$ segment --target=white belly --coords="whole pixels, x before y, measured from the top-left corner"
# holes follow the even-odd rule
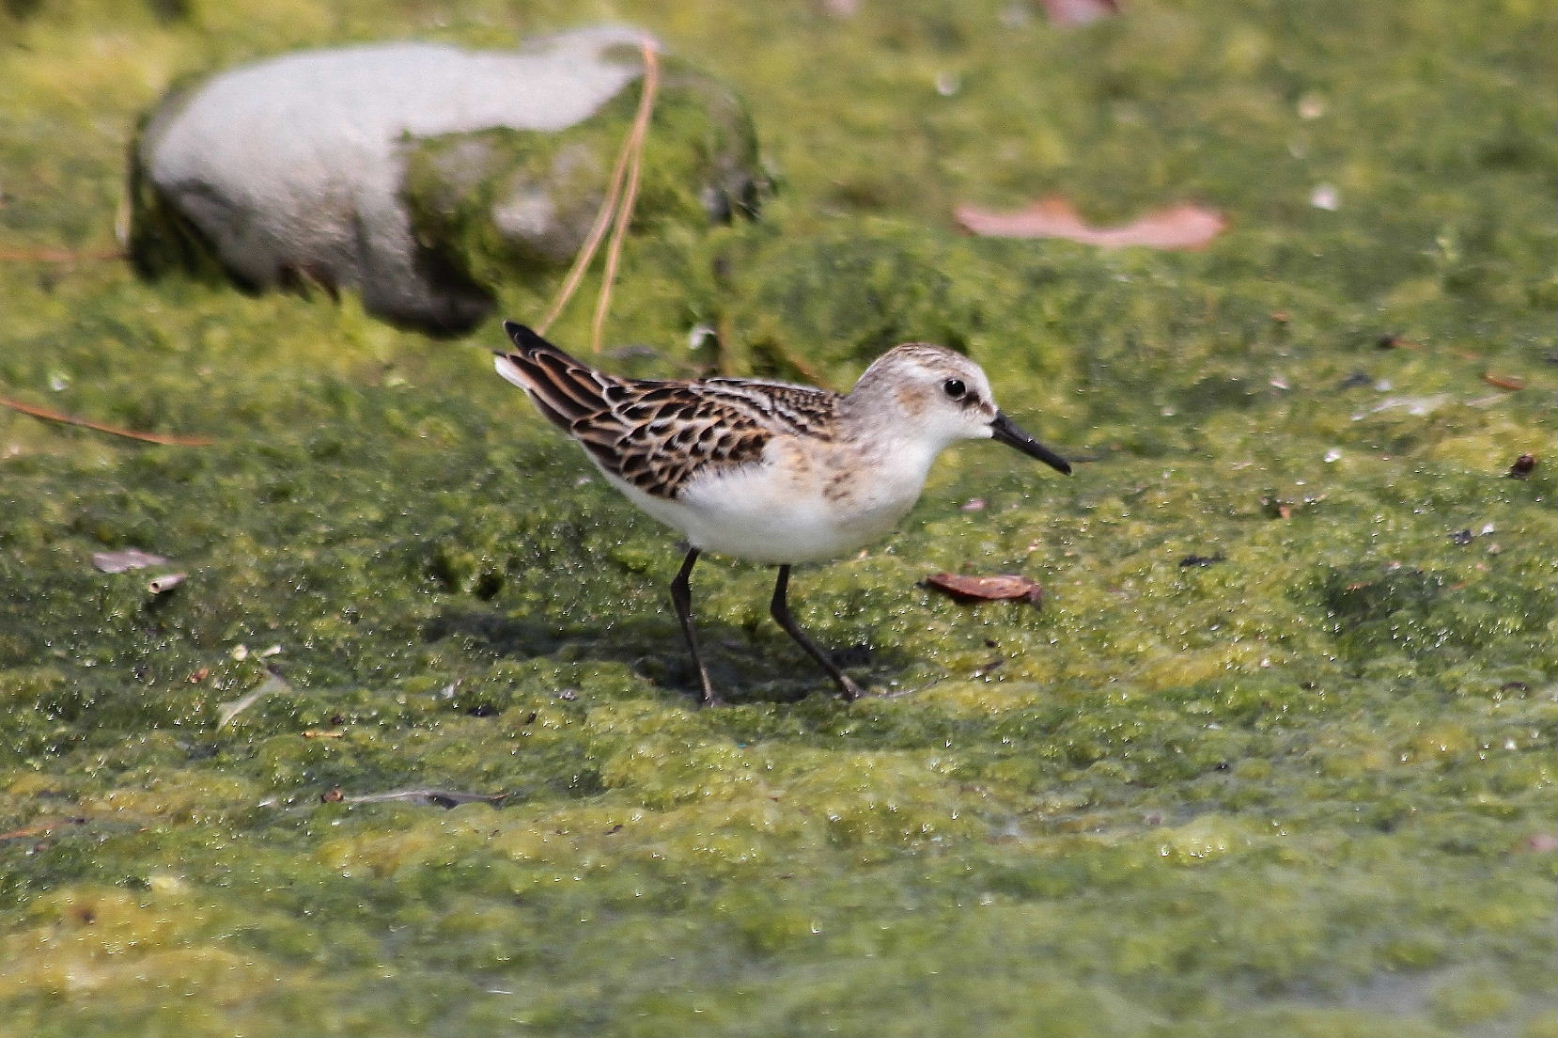
[[[614,477],[607,477],[646,513],[682,532],[691,546],[743,560],[772,564],[821,561],[845,555],[878,540],[890,532],[917,501],[932,457],[906,465],[872,465],[850,473],[828,464],[793,466],[771,456],[762,463],[692,480],[677,500],[652,497]]]

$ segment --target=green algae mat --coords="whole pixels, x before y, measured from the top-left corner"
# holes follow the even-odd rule
[[[768,571],[711,560],[697,574],[706,648],[732,706],[702,712],[666,591],[680,552],[490,370],[498,322],[439,343],[368,319],[353,297],[247,296],[193,279],[140,284],[115,253],[127,145],[139,117],[179,78],[295,47],[407,37],[492,46],[575,23],[568,5],[11,1],[0,8],[0,394],[10,402],[206,445],[160,445],[0,410],[0,1035],[1555,1035],[1555,1016],[1555,388],[1558,19],[1535,1],[1136,3],[1089,26],[1056,26],[1037,3],[604,4],[589,14],[642,24],[745,95],[780,187],[760,222],[692,236],[640,235],[626,254],[602,363],[638,375],[688,374],[711,359],[687,347],[694,326],[717,328],[727,369],[848,385],[873,355],[900,339],[933,339],[969,352],[990,371],[1005,410],[1080,462],[1068,481],[997,447],[969,443],[944,458],[900,534],[864,555],[796,573],[797,617],[884,696],[843,704],[767,615]],[[1189,202],[1221,212],[1227,229],[1199,252],[966,236],[953,220],[961,204],[1012,212],[1053,196],[1105,228]],[[958,603],[923,585],[938,570],[1036,579],[1045,601]],[[502,316],[535,320],[556,285],[505,288]],[[105,573],[93,556],[135,549],[167,561]],[[584,348],[590,307],[577,303],[553,336]]]

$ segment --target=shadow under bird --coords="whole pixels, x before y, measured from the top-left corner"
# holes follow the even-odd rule
[[[640,380],[608,374],[579,361],[522,324],[504,322],[515,349],[496,354],[497,373],[526,392],[544,416],[581,443],[607,480],[646,513],[682,533],[690,547],[670,592],[700,681],[703,705],[720,703],[703,661],[693,620],[690,575],[704,550],[779,568],[770,609],[775,620],[827,673],[845,699],[857,699],[863,691],[793,619],[787,601],[791,566],[846,555],[885,536],[916,503],[933,462],[942,450],[961,440],[995,439],[1068,474],[1067,460],[1026,433],[997,408],[985,372],[969,358],[940,346],[918,343],[898,345],[873,362],[848,394],[766,380],[726,377],[691,380]]]

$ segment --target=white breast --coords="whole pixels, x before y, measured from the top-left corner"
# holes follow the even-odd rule
[[[818,447],[813,440],[801,448],[787,438],[771,440],[762,462],[693,478],[676,501],[653,497],[608,474],[612,483],[648,514],[682,532],[692,546],[743,560],[772,564],[820,561],[850,553],[885,536],[915,504],[935,453],[895,449],[865,458],[841,446]]]

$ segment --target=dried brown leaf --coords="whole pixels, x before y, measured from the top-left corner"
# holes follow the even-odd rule
[[[1005,600],[1023,600],[1036,606],[1042,603],[1042,588],[1035,582],[1021,575],[1005,574],[978,576],[939,572],[925,578],[925,585],[963,602]]]
[[[1519,376],[1499,374],[1491,372],[1485,372],[1482,376],[1483,381],[1498,388],[1510,391],[1517,391],[1525,388],[1526,384],[1525,379]]]

